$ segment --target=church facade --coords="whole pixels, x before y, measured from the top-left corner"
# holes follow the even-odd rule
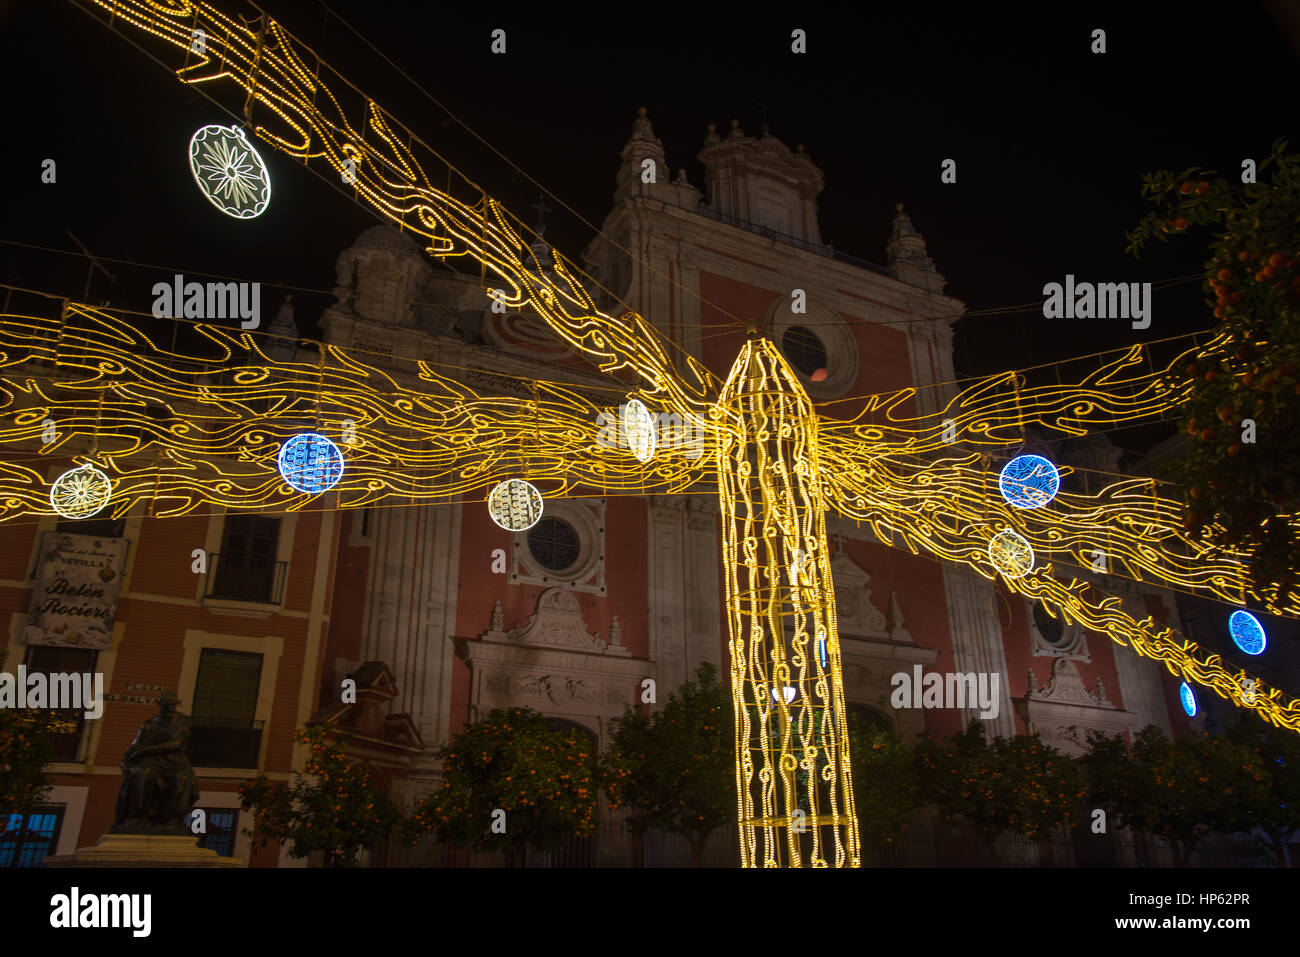
[[[408,802],[439,786],[436,750],[467,722],[497,707],[529,706],[607,746],[611,724],[652,677],[661,702],[707,660],[727,672],[718,504],[714,496],[650,496],[547,500],[541,523],[515,534],[494,525],[483,501],[270,515],[205,515],[164,521],[131,515],[111,528],[45,520],[36,528],[0,528],[0,599],[11,613],[8,671],[20,662],[56,670],[99,670],[112,696],[102,719],[81,726],[54,768],[58,852],[93,843],[108,824],[121,775],[116,763],[157,690],[175,688],[208,749],[196,765],[202,799],[232,831],[223,850],[260,866],[294,865],[281,849],[249,849],[234,787],[259,772],[284,780],[300,762],[291,733],[312,719],[355,729],[354,751],[378,768],[399,801]],[[854,259],[823,242],[817,217],[824,176],[801,145],[710,126],[699,156],[708,177],[702,189],[676,174],[643,109],[622,151],[612,209],[581,259],[604,310],[634,309],[724,380],[752,321],[780,347],[810,395],[832,417],[851,418],[869,395],[912,387],[916,413],[935,412],[955,392],[951,332],[965,305],[951,296],[908,212],[900,205],[888,234],[885,266]],[[1068,753],[1080,753],[1085,730],[1188,729],[1171,675],[1106,638],[1063,623],[974,573],[892,548],[861,526],[829,515],[846,700],[863,717],[901,733],[947,735],[978,718],[993,736],[1033,731]],[[394,227],[367,230],[337,260],[336,302],[320,317],[324,337],[415,387],[410,358],[433,361],[482,393],[528,398],[527,379],[559,380],[596,394],[611,385],[527,313],[495,311],[478,277],[446,270]],[[80,649],[25,643],[23,626],[42,531],[129,539],[112,642],[89,659]],[[995,707],[906,707],[891,701],[899,673],[997,675]],[[1177,623],[1173,594],[1111,578],[1131,611]],[[602,828],[586,851],[592,864],[632,864],[619,820],[602,809]],[[1069,448],[1072,463],[1115,472],[1119,452],[1102,439]],[[681,863],[686,847],[662,839],[638,862]],[[713,836],[710,860],[735,864],[734,834]],[[191,546],[221,557],[201,575],[190,568]],[[393,852],[389,863],[442,863],[445,859]],[[358,701],[344,704],[339,691],[349,676],[358,684]],[[292,314],[286,308],[271,329],[293,336]],[[938,851],[916,851],[912,863],[944,863]],[[550,253],[542,240],[533,251],[544,266]]]

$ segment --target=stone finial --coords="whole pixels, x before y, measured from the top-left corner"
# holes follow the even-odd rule
[[[622,634],[621,625],[617,616],[614,616],[612,619],[609,633],[611,646],[622,646]]]
[[[730,121],[731,130],[729,134],[729,138],[743,138],[745,135],[743,129],[740,128],[740,124],[738,119],[734,118]]]
[[[504,623],[504,615],[501,600],[495,600],[493,606],[490,623],[490,629],[492,632],[499,633],[503,631]]]
[[[896,209],[890,240],[887,244],[888,263],[891,275],[898,280],[941,294],[946,282],[927,253],[925,240],[915,228],[908,214],[903,211],[903,205],[898,203]]]
[[[648,118],[647,109],[643,106],[638,109],[638,115],[634,121],[631,139],[636,140],[647,140],[651,142],[658,142],[654,134],[651,122]]]
[[[1028,678],[1027,685],[1026,698],[1032,696],[1035,692],[1037,688],[1036,676],[1032,668],[1028,668],[1027,671]]]
[[[274,338],[269,346],[270,356],[278,361],[288,361],[292,359],[297,350],[297,342],[299,331],[295,320],[291,294],[286,294],[282,303],[268,331]]]

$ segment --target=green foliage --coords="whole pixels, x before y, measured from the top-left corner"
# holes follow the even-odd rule
[[[1155,207],[1128,236],[1135,256],[1150,239],[1164,240],[1197,226],[1216,226],[1204,287],[1218,324],[1215,339],[1170,385],[1188,391],[1182,426],[1189,437],[1189,454],[1171,468],[1171,475],[1188,493],[1187,529],[1219,550],[1247,551],[1255,593],[1281,608],[1297,585],[1295,574],[1300,565],[1300,538],[1286,516],[1300,512],[1300,402],[1300,177],[1300,157],[1288,154],[1281,140],[1259,167],[1259,183],[1246,184],[1213,177],[1213,171],[1158,172],[1144,177],[1143,194]],[[1256,441],[1243,441],[1243,421],[1256,422]]]
[[[53,745],[50,734],[57,717],[48,710],[0,708],[0,816],[23,811],[42,802],[49,787],[44,768],[52,761]],[[0,651],[0,667],[2,669],[6,655]]]
[[[587,736],[575,728],[551,730],[542,714],[527,708],[496,709],[465,728],[437,753],[445,768],[442,788],[417,802],[407,834],[430,833],[451,846],[486,851],[505,851],[512,861],[525,845],[539,851],[556,850],[572,837],[590,835],[595,827],[598,786],[598,759]],[[492,833],[493,810],[505,810],[505,833]]]
[[[857,818],[862,834],[872,834],[889,843],[897,840],[923,803],[917,754],[911,744],[900,739],[892,731],[861,726],[851,714],[849,731],[851,762]]]
[[[1231,833],[1250,830],[1268,799],[1269,777],[1260,757],[1250,747],[1225,737],[1203,734],[1171,741],[1160,728],[1150,724],[1135,736],[1131,751],[1125,749],[1123,739],[1089,732],[1089,751],[1081,760],[1092,801],[1116,818],[1120,825],[1163,838],[1179,847],[1179,865],[1186,866],[1196,845],[1210,833]]]
[[[707,839],[712,830],[735,821],[737,802],[734,758],[735,752],[733,705],[727,689],[718,682],[714,665],[705,662],[697,669],[695,681],[686,681],[659,711],[647,713],[626,708],[622,717],[612,723],[612,742],[602,761],[603,785],[612,809],[626,804],[631,809],[630,826],[636,834],[651,828],[682,835],[689,839],[697,866]]]
[[[946,819],[965,818],[991,850],[996,836],[1009,831],[1035,841],[1046,838],[1056,825],[1073,825],[1075,801],[1085,793],[1084,781],[1073,761],[1055,749],[1043,744],[1036,735],[1020,735],[986,741],[980,720],[973,720],[964,731],[939,744],[927,735],[917,744],[923,796],[937,806]]]
[[[344,751],[349,736],[341,735],[332,740],[329,729],[320,724],[295,731],[295,740],[309,747],[303,772],[295,771],[293,785],[269,780],[265,775],[239,785],[242,809],[254,811],[254,827],[250,833],[258,846],[291,840],[290,857],[302,858],[321,851],[326,867],[353,867],[358,851],[384,841],[402,825],[402,814],[386,794],[372,786],[370,768],[348,758]]]

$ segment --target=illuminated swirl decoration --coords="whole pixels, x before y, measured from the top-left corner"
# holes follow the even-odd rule
[[[991,563],[1007,578],[1019,578],[1033,570],[1035,558],[1033,549],[1024,538],[1011,529],[1004,529],[996,534],[989,543],[988,552]]]
[[[495,523],[501,527],[511,531],[524,531],[536,525],[542,516],[544,506],[541,495],[535,487],[523,480],[511,479],[496,486],[488,496],[488,506],[490,515]]]
[[[236,127],[209,125],[199,129],[191,139],[189,150],[191,171],[198,186],[208,200],[224,213],[238,219],[250,219],[259,216],[269,204],[271,192],[269,173],[259,154],[246,140],[243,131]]]
[[[656,446],[656,420],[639,400],[632,399],[622,407],[622,427],[629,449],[639,462],[648,462],[654,457]]]
[[[1300,731],[1300,702],[1223,663],[1152,618],[1133,619],[1117,598],[1055,566],[1084,565],[1100,550],[1109,574],[1299,615],[1297,594],[1253,591],[1239,554],[1211,552],[1207,539],[1183,532],[1183,507],[1147,479],[1122,479],[1096,491],[1061,493],[1029,510],[1003,501],[988,457],[1020,443],[1028,426],[1069,437],[1171,414],[1189,395],[1185,354],[1161,367],[1138,345],[1071,384],[1029,388],[1015,372],[982,379],[961,390],[933,414],[913,414],[915,389],[866,398],[852,421],[821,417],[771,341],[750,339],[723,385],[694,358],[669,355],[670,344],[644,317],[604,314],[561,256],[543,270],[533,258],[521,223],[466,179],[439,190],[446,168],[437,154],[265,15],[233,18],[210,3],[82,0],[116,29],[136,27],[171,46],[179,79],[246,109],[258,137],[303,163],[324,163],[365,204],[422,239],[430,256],[471,258],[510,309],[531,309],[561,341],[608,373],[634,374],[647,412],[698,427],[699,441],[666,443],[645,463],[597,434],[607,406],[571,384],[532,382],[533,401],[481,395],[421,362],[386,372],[335,346],[321,346],[317,362],[275,362],[254,333],[198,325],[206,348],[173,355],[106,310],[71,305],[72,323],[31,316],[0,317],[0,439],[33,459],[83,455],[95,433],[106,472],[114,476],[114,515],[140,504],[156,515],[178,515],[210,502],[232,509],[296,510],[314,498],[285,484],[274,466],[280,445],[311,422],[321,434],[357,434],[334,495],[340,508],[452,501],[524,474],[540,493],[719,494],[733,698],[742,861],[748,866],[854,866],[861,861],[848,752],[839,644],[825,527],[826,509],[866,524],[881,542],[970,569],[1112,640],[1280,726]],[[0,520],[48,511],[42,474],[18,461],[0,461]],[[1017,535],[1017,563],[988,546],[995,529]],[[39,446],[45,418],[57,422],[59,441]],[[806,808],[810,851],[794,829],[799,809]],[[195,28],[207,34],[205,54],[190,53]],[[1222,336],[1196,354],[1234,346]]]
[[[1265,629],[1255,616],[1243,610],[1236,610],[1229,616],[1229,630],[1234,643],[1244,652],[1251,655],[1259,655],[1264,651],[1267,643]]]
[[[1009,504],[1022,509],[1031,509],[1043,507],[1054,498],[1060,487],[1060,474],[1051,461],[1039,455],[1020,455],[1008,462],[1001,472],[999,485],[1002,496]]]
[[[53,484],[49,495],[51,506],[58,514],[69,519],[83,519],[95,515],[105,507],[110,499],[112,488],[111,482],[103,472],[89,464],[65,471]]]
[[[313,433],[295,436],[284,443],[278,458],[278,467],[286,482],[298,491],[318,495],[334,487],[342,476],[344,469],[344,460],[338,447],[327,437]]]

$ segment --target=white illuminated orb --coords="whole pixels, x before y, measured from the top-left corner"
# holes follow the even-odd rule
[[[988,549],[990,561],[1006,578],[1019,578],[1031,571],[1034,565],[1035,557],[1032,547],[1028,541],[1011,529],[1004,529],[991,539]]]
[[[268,206],[271,194],[269,174],[260,156],[238,126],[209,125],[199,129],[190,140],[189,153],[191,171],[197,184],[209,202],[224,213],[236,219],[250,219],[259,216]]]
[[[543,502],[540,492],[528,482],[516,478],[499,483],[488,496],[489,515],[498,526],[511,531],[524,531],[534,526],[542,518]]]
[[[111,496],[112,484],[105,473],[88,463],[64,472],[54,483],[50,492],[50,504],[59,515],[69,519],[83,519],[94,515],[103,509]]]
[[[649,462],[654,456],[656,449],[656,420],[643,403],[636,399],[631,399],[622,409],[622,428],[632,454],[641,462]]]

